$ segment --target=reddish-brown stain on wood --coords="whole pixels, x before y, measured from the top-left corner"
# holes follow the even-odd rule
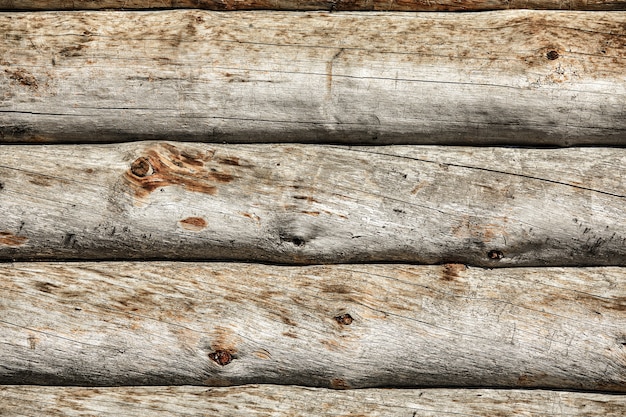
[[[459,274],[463,272],[467,269],[465,265],[461,264],[447,264],[443,266],[442,275],[442,280],[447,281],[454,281],[459,278]]]
[[[12,246],[20,246],[26,243],[28,239],[26,237],[22,236],[17,236],[9,232],[4,231],[6,232],[0,232],[0,243],[1,245]]]
[[[141,198],[160,188],[175,185],[181,186],[189,191],[215,195],[218,185],[228,183],[234,180],[234,176],[228,169],[224,170],[223,165],[235,166],[231,163],[223,163],[224,157],[214,161],[213,157],[216,151],[208,150],[204,152],[180,150],[173,145],[165,143],[155,146],[147,151],[145,155],[138,158],[134,161],[124,175],[126,181],[134,191],[135,196]]]
[[[198,217],[189,217],[179,221],[182,228],[187,230],[194,231],[200,231],[206,228],[207,224],[206,220],[202,218]]]
[[[5,73],[9,76],[9,78],[16,81],[20,84],[29,87],[33,89],[38,89],[38,84],[37,79],[31,74],[23,68],[19,68],[14,70],[5,69]]]
[[[330,382],[330,387],[334,389],[348,389],[351,387],[350,386],[344,379],[340,378],[332,378]]]

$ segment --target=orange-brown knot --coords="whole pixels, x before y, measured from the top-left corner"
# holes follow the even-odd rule
[[[208,355],[211,360],[222,366],[224,366],[228,364],[233,360],[232,356],[229,352],[221,350],[216,350],[218,351],[213,352]]]
[[[148,159],[144,157],[140,157],[133,161],[131,165],[131,170],[130,168],[132,174],[138,177],[145,177],[152,174],[152,167]]]

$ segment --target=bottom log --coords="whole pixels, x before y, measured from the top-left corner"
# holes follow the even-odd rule
[[[264,386],[251,385],[242,387],[214,388],[182,386],[178,387],[125,387],[103,388],[22,386],[0,386],[0,415],[21,416],[45,415],[49,417],[62,416],[240,416],[289,416],[300,415],[323,416],[400,416],[404,417],[449,416],[493,417],[498,416],[588,416],[621,417],[626,415],[626,396],[616,395],[533,390],[441,389],[414,390],[404,389],[372,389],[343,391],[287,386],[268,385]]]
[[[395,265],[343,265],[294,267],[228,263],[106,262],[98,263],[26,263],[0,264],[0,384],[74,385],[79,386],[142,385],[196,385],[219,386],[264,383],[340,388],[411,387],[446,387],[543,388],[626,392],[626,268],[521,268],[488,270],[457,265],[423,266]]]

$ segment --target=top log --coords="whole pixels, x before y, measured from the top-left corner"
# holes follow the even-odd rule
[[[308,11],[312,10],[335,11],[470,11],[520,9],[609,10],[626,10],[626,2],[622,0],[461,0],[288,0],[20,0],[0,0],[0,10],[62,10],[141,9],[197,8],[211,10],[293,10]]]
[[[0,142],[114,142],[146,139],[215,142],[287,142],[363,144],[563,145],[626,145],[626,42],[626,12],[569,12],[507,11],[472,14],[424,13],[218,12],[180,10],[153,12],[2,13],[0,21]]]

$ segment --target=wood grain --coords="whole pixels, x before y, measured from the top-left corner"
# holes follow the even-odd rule
[[[626,220],[624,216],[626,165],[626,150],[606,148],[551,149],[519,149],[464,147],[354,147],[303,145],[220,145],[166,142],[143,142],[112,145],[5,145],[0,156],[0,260],[103,259],[239,260],[296,264],[354,262],[460,263],[492,267],[515,266],[571,266],[626,265]]]
[[[624,268],[511,268],[490,270],[450,264],[438,266],[366,265],[308,266],[293,267],[227,263],[103,263],[30,263],[0,264],[0,364],[0,384],[89,385],[202,385],[217,386],[262,383],[328,387],[339,389],[373,387],[525,387],[626,392],[626,274]]]
[[[623,396],[589,393],[542,391],[467,389],[432,389],[420,390],[398,389],[390,390],[376,389],[341,391],[285,386],[263,386],[252,385],[241,387],[217,388],[187,387],[120,387],[104,388],[13,386],[0,386],[0,414],[16,417],[38,415],[55,416],[125,416],[129,417],[160,416],[197,416],[201,415],[240,416],[347,416],[366,415],[371,417],[388,416],[404,417],[465,416],[551,416],[555,415],[621,417],[626,413],[626,403]]]
[[[0,142],[106,142],[144,139],[228,142],[316,142],[368,144],[551,145],[626,145],[626,73],[622,70],[626,64],[626,12],[550,12],[521,10],[466,14],[432,13],[212,12],[196,10],[150,12],[111,12],[1,13],[0,23]]]
[[[440,0],[436,1],[422,0],[0,0],[0,10],[54,10],[145,9],[191,8],[223,11],[238,10],[313,10],[336,11],[467,11],[523,9],[589,10],[626,10],[626,3],[622,0],[460,0]]]

